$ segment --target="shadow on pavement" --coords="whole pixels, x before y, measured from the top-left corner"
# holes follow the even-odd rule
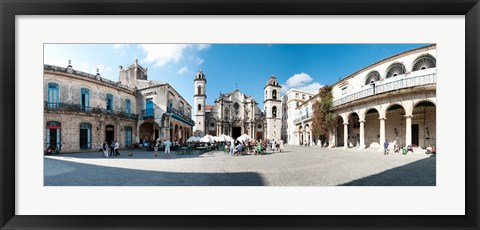
[[[225,173],[200,173],[178,172],[169,172],[141,170],[102,166],[65,161],[49,158],[44,158],[44,186],[261,186],[265,185],[262,177],[259,173],[249,172]],[[60,167],[72,169],[58,174],[49,172],[46,170],[58,170]]]
[[[398,167],[370,176],[366,177],[343,184],[339,186],[436,186],[436,155],[431,155],[430,157],[420,160]]]
[[[169,160],[200,157],[210,157],[217,151],[212,151],[203,153],[197,150],[189,154],[182,154],[178,151],[172,151],[169,158],[165,154],[162,150],[157,152],[157,157],[154,157],[154,151],[148,151],[137,149],[126,149],[119,151],[120,155],[118,156],[111,156],[108,158],[103,158],[103,152],[97,151],[84,152],[74,153],[63,153],[55,155],[49,155],[48,157],[51,159],[56,157],[63,158],[94,159],[156,159]],[[133,155],[129,156],[130,152]]]

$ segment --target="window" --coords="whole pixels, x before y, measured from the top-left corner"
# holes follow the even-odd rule
[[[277,99],[277,92],[278,91],[274,90],[272,92],[272,99],[275,100]]]
[[[215,125],[212,121],[212,123],[210,123],[210,127],[213,127],[211,128],[215,127]]]
[[[395,63],[391,65],[390,66],[387,70],[386,77],[386,78],[395,77],[399,75],[405,74],[406,72],[405,66],[403,64],[399,63]]]
[[[146,116],[153,116],[154,112],[154,109],[153,98],[147,98],[146,101]]]
[[[302,99],[305,99],[305,95],[303,93],[302,95]]]
[[[129,126],[125,127],[125,147],[131,147],[132,145],[132,127],[127,127]]]
[[[348,94],[346,93],[348,92],[347,89],[348,87],[346,86],[341,89],[342,95]]]
[[[52,83],[48,83],[48,97],[47,106],[50,108],[58,108],[59,102],[59,85],[56,83],[50,82]]]
[[[197,93],[198,95],[202,95],[202,89],[200,88],[203,88],[199,85],[197,88]]]
[[[182,102],[180,102],[179,109],[180,113],[182,113],[183,115],[184,111],[184,103]]]
[[[374,71],[370,72],[367,76],[365,83],[365,85],[369,85],[376,82],[380,80],[380,75],[378,71]]]
[[[421,56],[414,61],[412,71],[423,70],[436,67],[436,59],[432,56],[428,54]]]
[[[272,108],[272,117],[275,118],[276,118],[277,112],[277,108],[278,107],[274,106]]]
[[[125,104],[125,108],[126,106],[125,110],[126,114],[131,114],[131,101],[128,99],[126,99]]]
[[[202,108],[201,104],[198,104],[197,108],[199,112],[200,110],[201,112],[201,106]]]
[[[234,107],[237,111],[239,108],[239,104],[237,102],[234,104]]]
[[[106,110],[109,111],[113,111],[113,95],[109,93],[107,94],[106,95]]]
[[[85,123],[81,123],[80,126],[80,149],[91,149],[91,124]]]
[[[298,92],[297,94],[296,92],[295,97],[298,98],[299,96]]]
[[[90,107],[90,90],[86,88],[81,88],[81,96],[80,100],[81,108],[82,111],[88,111]]]
[[[173,99],[169,99],[168,104],[167,112],[170,112],[173,107]]]

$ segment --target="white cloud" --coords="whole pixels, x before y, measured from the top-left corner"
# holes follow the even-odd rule
[[[204,59],[197,57],[195,60],[197,65],[200,65],[204,63]]]
[[[181,68],[176,72],[179,74],[183,74],[187,72],[188,72],[188,68],[189,67],[185,66]]]
[[[145,45],[141,45],[141,49],[142,48],[146,54],[144,61],[150,63],[155,63],[154,66],[156,67],[160,67],[172,62],[173,63],[178,63],[183,57],[183,51],[191,45],[185,44],[147,44]]]
[[[312,83],[313,79],[309,74],[305,73],[301,72],[303,73],[296,74],[290,77],[285,83],[281,85],[282,87],[281,93],[285,93],[289,90],[293,88],[303,90],[308,92],[317,93],[320,88],[324,86],[317,82],[313,82]]]
[[[115,44],[112,46],[116,49],[126,48],[130,45],[126,44]]]
[[[84,72],[88,73],[89,71],[89,63],[82,63],[80,70],[83,72]]]
[[[211,45],[209,44],[198,44],[197,46],[197,50],[201,51],[202,50],[210,48]]]

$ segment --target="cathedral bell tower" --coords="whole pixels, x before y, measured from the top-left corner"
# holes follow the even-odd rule
[[[199,70],[197,74],[195,75],[194,84],[194,93],[195,103],[194,107],[195,111],[195,135],[199,135],[202,136],[206,134],[205,131],[206,126],[205,123],[205,102],[207,97],[206,94],[206,84],[207,82],[205,76],[202,71],[203,70]]]
[[[281,87],[278,83],[276,77],[272,75],[268,80],[266,85],[264,88],[265,93],[264,98],[265,116],[266,118],[265,137],[270,140],[274,139],[278,141],[281,137],[281,130],[282,120],[281,122],[282,115],[281,102],[280,95]]]

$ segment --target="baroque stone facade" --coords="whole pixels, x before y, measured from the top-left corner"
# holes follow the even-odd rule
[[[206,134],[217,136],[224,134],[231,136],[235,138],[243,134],[246,134],[258,140],[267,138],[270,139],[280,139],[281,132],[281,109],[280,92],[281,86],[279,86],[274,76],[270,77],[265,87],[265,113],[258,106],[258,102],[252,97],[241,93],[238,89],[232,92],[222,94],[215,100],[214,105],[206,105],[205,100],[207,97],[205,89],[207,80],[201,70],[195,75],[195,93],[196,113],[195,117],[196,121],[196,134],[200,136]]]

